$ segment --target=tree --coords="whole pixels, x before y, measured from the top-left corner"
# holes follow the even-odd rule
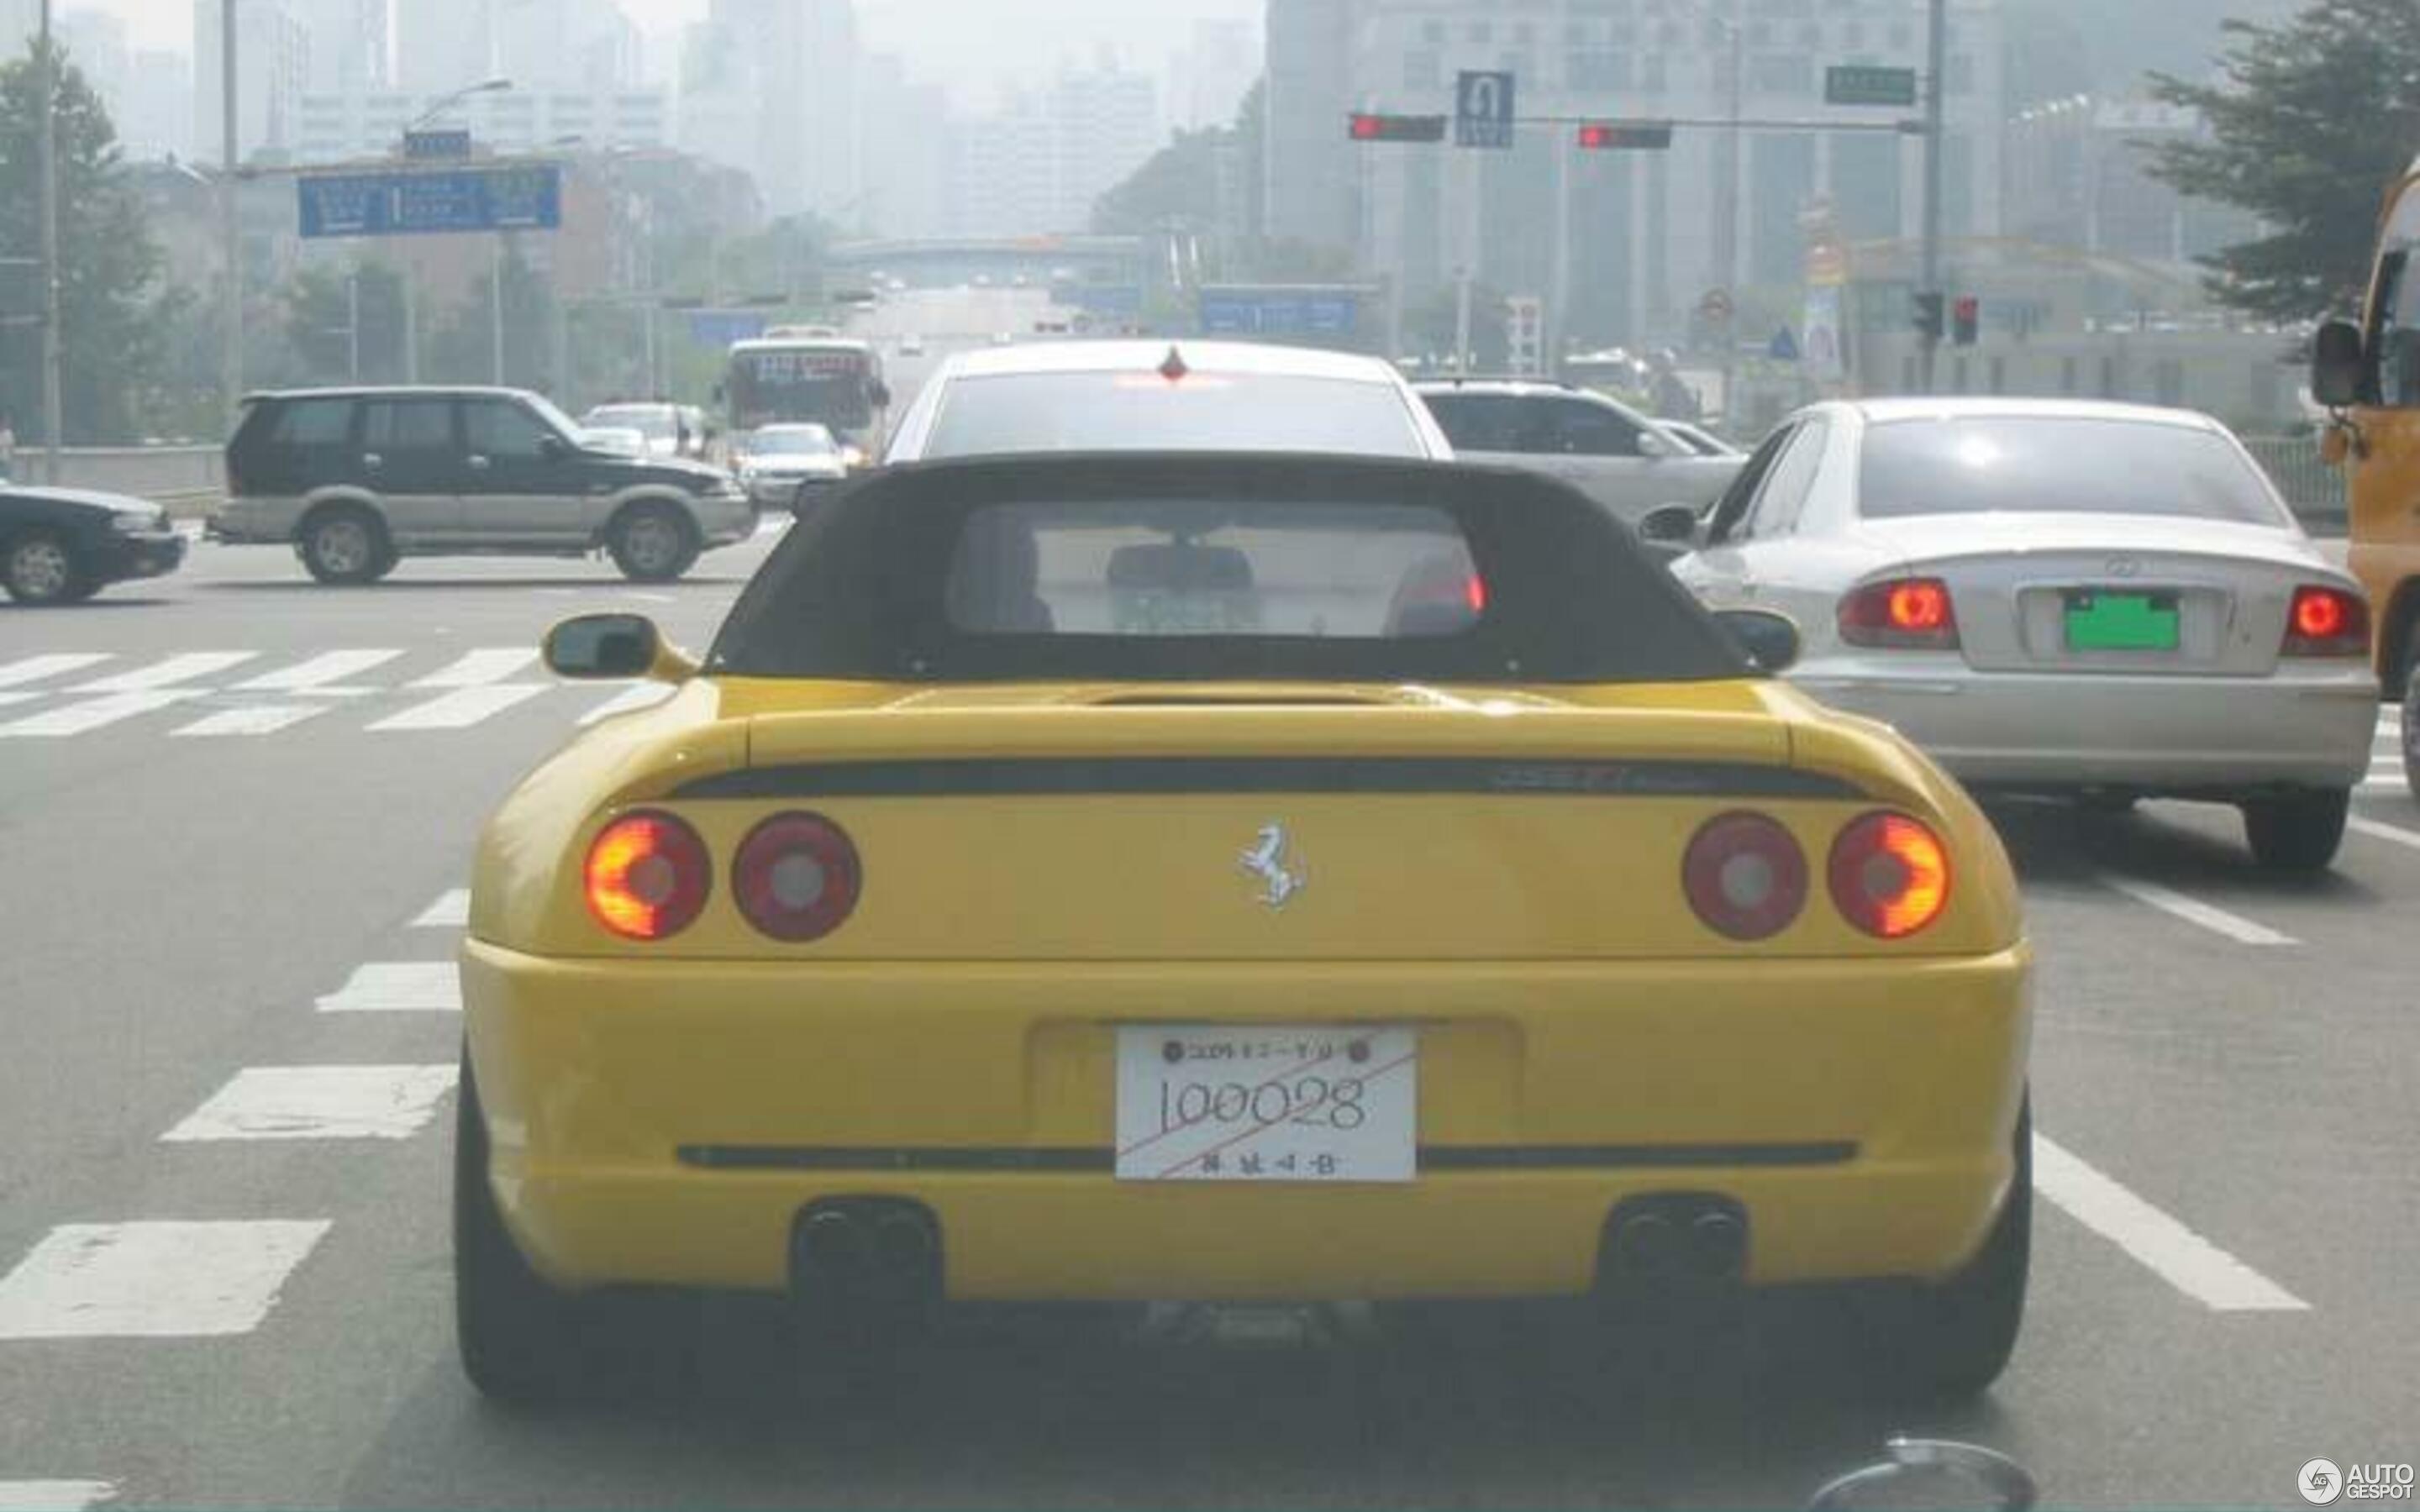
[[[532,267],[520,247],[508,239],[499,261],[503,271],[503,385],[546,392],[551,388],[553,299],[546,278]],[[497,312],[493,304],[491,277],[483,273],[473,280],[467,297],[425,342],[422,378],[428,381],[443,383],[487,383],[495,380]]]
[[[2380,193],[2420,155],[2420,7],[2412,0],[2318,0],[2291,20],[2273,24],[2229,20],[2222,82],[2205,86],[2167,74],[2152,74],[2151,90],[2161,100],[2198,111],[2209,125],[2207,140],[2164,144],[2154,149],[2151,173],[2183,193],[2234,205],[2257,214],[2269,233],[2205,257],[2214,299],[2273,319],[2302,319],[2350,306],[2366,284]]]
[[[354,262],[306,269],[299,272],[285,294],[287,341],[302,363],[304,382],[399,382],[403,376],[403,292],[401,277],[395,270],[375,263]],[[359,366],[354,368],[357,333]]]
[[[96,92],[61,52],[56,92],[55,146],[57,165],[61,359],[64,439],[70,440],[128,440],[138,434],[137,407],[162,357],[153,312],[160,258],[143,205],[124,169],[114,126]],[[40,68],[29,55],[0,66],[0,314],[10,322],[0,333],[0,395],[23,440],[39,440],[41,380],[40,289],[34,260],[39,256],[39,171]]]

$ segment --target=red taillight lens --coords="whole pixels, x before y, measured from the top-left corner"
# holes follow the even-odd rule
[[[1921,822],[1894,812],[1870,813],[1849,825],[1836,840],[1829,857],[1828,881],[1835,905],[1851,923],[1866,933],[1886,939],[1905,938],[1926,928],[1944,912],[1949,894],[1950,870],[1947,850],[1937,835]]]
[[[1684,856],[1683,885],[1693,910],[1709,928],[1736,940],[1756,940],[1775,935],[1793,921],[1803,907],[1807,888],[1807,865],[1803,852],[1791,833],[1776,820],[1754,812],[1732,812],[1709,821],[1696,833]]]
[[[840,826],[814,813],[793,812],[776,815],[758,824],[741,844],[734,864],[734,887],[741,911],[759,931],[773,938],[793,942],[810,941],[830,933],[851,915],[861,890],[861,870],[854,845]]]
[[[2366,656],[2369,650],[2370,629],[2367,602],[2358,594],[2334,587],[2308,585],[2298,588],[2292,597],[2282,651],[2288,656]]]
[[[1858,646],[1910,649],[1954,649],[1960,644],[1956,618],[1948,588],[1940,579],[1904,578],[1869,583],[1841,599],[1836,613],[1841,640]]]
[[[1465,599],[1473,616],[1484,613],[1487,596],[1484,580],[1474,573],[1465,580]]]
[[[689,824],[669,813],[640,810],[616,820],[598,834],[589,849],[585,869],[585,893],[591,911],[607,929],[627,938],[648,941],[664,939],[688,926],[701,914],[710,891],[711,869],[706,846]]]

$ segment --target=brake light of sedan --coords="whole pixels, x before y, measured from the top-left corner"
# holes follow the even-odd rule
[[[2339,588],[2317,585],[2297,587],[2292,599],[2281,654],[2297,656],[2367,656],[2370,651],[2370,620],[2367,603],[2361,595]]]
[[[1841,599],[1836,612],[1839,638],[1850,645],[1891,649],[1956,649],[1960,643],[1956,616],[1948,588],[1941,579],[1924,576],[1884,579],[1863,585]]]
[[[590,845],[585,867],[585,893],[593,915],[610,932],[633,940],[653,941],[673,936],[696,919],[711,892],[711,866],[705,843],[685,821],[666,812],[644,810],[622,816],[606,826]]]

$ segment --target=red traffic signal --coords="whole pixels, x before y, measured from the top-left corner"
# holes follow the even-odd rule
[[[1411,116],[1356,112],[1348,116],[1348,135],[1352,140],[1363,142],[1441,143],[1446,133],[1447,118],[1443,116]]]
[[[1578,127],[1576,144],[1580,148],[1590,150],[1621,149],[1664,150],[1670,147],[1673,128],[1668,123],[1584,122]]]
[[[1957,298],[1952,304],[1952,325],[1953,344],[1959,346],[1972,346],[1978,343],[1979,332],[1979,298],[1969,295]]]

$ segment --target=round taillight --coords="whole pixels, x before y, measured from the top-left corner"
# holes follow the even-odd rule
[[[856,849],[845,831],[825,817],[808,811],[778,814],[758,824],[742,842],[734,863],[734,889],[741,911],[759,931],[772,938],[793,942],[810,941],[830,933],[849,917],[861,895],[862,875]]]
[[[1827,876],[1834,903],[1845,918],[1863,932],[1885,939],[1900,939],[1923,930],[1941,915],[1949,897],[1950,871],[1947,850],[1937,835],[1923,823],[1900,813],[1879,812],[1863,816],[1844,829],[1833,843]]]
[[[592,913],[609,931],[628,938],[645,941],[662,940],[690,925],[703,910],[711,889],[711,868],[706,845],[688,823],[669,813],[643,810],[621,817],[605,827],[590,845],[584,871],[585,895]]]
[[[1798,916],[1807,896],[1807,866],[1803,851],[1788,829],[1766,815],[1745,811],[1724,814],[1700,826],[1684,855],[1683,885],[1693,910],[1708,927],[1735,940],[1758,940],[1778,933]]]

